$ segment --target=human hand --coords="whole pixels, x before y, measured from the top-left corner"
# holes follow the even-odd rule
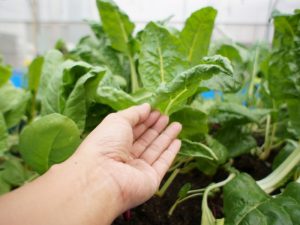
[[[122,200],[122,211],[129,209],[149,199],[155,192],[158,188],[163,177],[167,171],[180,148],[181,142],[176,138],[181,130],[181,125],[176,122],[172,123],[167,127],[169,120],[167,116],[161,114],[157,111],[151,111],[150,104],[142,104],[144,105],[135,106],[119,112],[108,115],[90,134],[84,141],[79,148],[77,153],[83,155],[90,155],[92,159],[96,161],[99,167],[117,189]]]

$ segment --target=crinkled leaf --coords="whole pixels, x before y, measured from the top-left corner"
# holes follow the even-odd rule
[[[273,198],[264,192],[248,174],[239,174],[230,182],[224,187],[224,203],[225,225],[245,225],[254,224],[273,225],[277,224],[292,225],[300,224],[299,219],[299,212],[300,207],[299,200],[300,184],[296,183],[291,183],[283,193],[277,197]]]
[[[150,22],[143,31],[141,43],[141,50],[139,60],[139,70],[141,79],[144,87],[152,90],[157,88],[160,84],[164,84],[169,82],[179,73],[183,71],[186,67],[186,63],[184,59],[183,51],[179,39],[173,35],[164,27],[152,22]]]
[[[41,96],[45,96],[45,94],[46,92],[51,79],[56,74],[59,69],[60,66],[63,62],[64,61],[62,53],[56,50],[51,50],[47,52],[44,58],[44,60],[41,77],[40,76],[40,81],[39,94],[40,92]]]
[[[130,53],[130,42],[132,38],[131,35],[134,29],[134,24],[130,21],[128,16],[118,8],[118,6],[111,0],[97,0],[97,4],[103,27],[104,30],[110,39],[112,47],[121,52],[128,54]]]
[[[180,36],[183,44],[186,49],[187,53],[187,58],[191,65],[196,65],[200,62],[203,57],[207,55],[211,38],[212,32],[213,31],[215,18],[217,14],[217,11],[211,7],[206,7],[195,12],[188,18],[182,31]]]
[[[52,164],[59,163],[67,159],[76,149],[80,142],[80,132],[77,126],[72,120],[65,116],[58,114],[54,113],[54,114],[47,115],[35,121],[26,127],[24,129],[20,136],[20,151],[25,162],[34,170],[41,174],[47,171]]]
[[[182,107],[188,98],[192,96],[197,92],[199,84],[202,80],[210,78],[212,75],[217,74],[221,72],[228,75],[232,75],[232,68],[229,61],[227,59],[220,56],[214,56],[212,57],[206,57],[203,61],[204,64],[201,64],[183,72],[175,77],[172,81],[166,84],[162,84],[155,92],[152,102],[153,106],[161,111],[165,114],[169,115],[178,110]]]
[[[87,112],[87,107],[88,101],[86,96],[86,92],[85,83],[90,79],[94,78],[97,74],[90,72],[79,78],[79,79],[76,83],[75,87],[74,88],[68,97],[66,101],[65,107],[63,112],[64,113],[62,114],[67,116],[75,122],[80,130],[83,131],[85,127],[85,124]]]

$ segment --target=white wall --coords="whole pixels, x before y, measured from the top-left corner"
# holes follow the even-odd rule
[[[300,0],[115,0],[117,3],[129,16],[137,25],[137,29],[142,28],[145,24],[151,20],[161,20],[173,15],[170,24],[177,27],[182,27],[185,20],[192,12],[202,7],[209,6],[213,6],[218,10],[218,14],[214,34],[214,39],[219,39],[224,38],[224,33],[231,38],[237,41],[248,43],[270,39],[268,21],[270,13],[270,9],[277,1],[277,9],[286,12],[291,12],[295,9],[300,7]],[[39,5],[39,13],[40,27],[38,35],[38,47],[40,54],[52,47],[55,42],[58,38],[62,38],[73,45],[80,37],[90,32],[83,19],[98,19],[98,15],[95,0],[37,0]],[[9,63],[20,68],[25,58],[33,58],[34,51],[33,44],[33,33],[30,3],[31,0],[0,0],[0,50]],[[15,42],[11,38],[11,43],[3,43],[7,39],[7,35],[11,35],[16,37]],[[10,48],[6,46],[12,45]]]

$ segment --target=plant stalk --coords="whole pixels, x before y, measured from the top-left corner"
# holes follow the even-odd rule
[[[179,173],[180,171],[180,169],[175,169],[167,180],[164,184],[161,189],[156,192],[156,195],[160,197],[162,197],[173,181]]]
[[[127,56],[129,57],[130,66],[131,76],[131,92],[133,93],[137,90],[139,89],[138,77],[137,74],[134,61],[133,57],[131,55]]]

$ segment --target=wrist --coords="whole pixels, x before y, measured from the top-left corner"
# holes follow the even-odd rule
[[[101,168],[101,158],[97,157],[82,157],[76,154],[63,163],[53,166],[50,172],[64,174],[64,177],[68,177],[71,195],[77,195],[78,200],[77,204],[81,204],[83,213],[90,222],[85,224],[97,224],[101,222],[101,224],[111,224],[113,220],[125,210],[120,191],[111,176]]]

